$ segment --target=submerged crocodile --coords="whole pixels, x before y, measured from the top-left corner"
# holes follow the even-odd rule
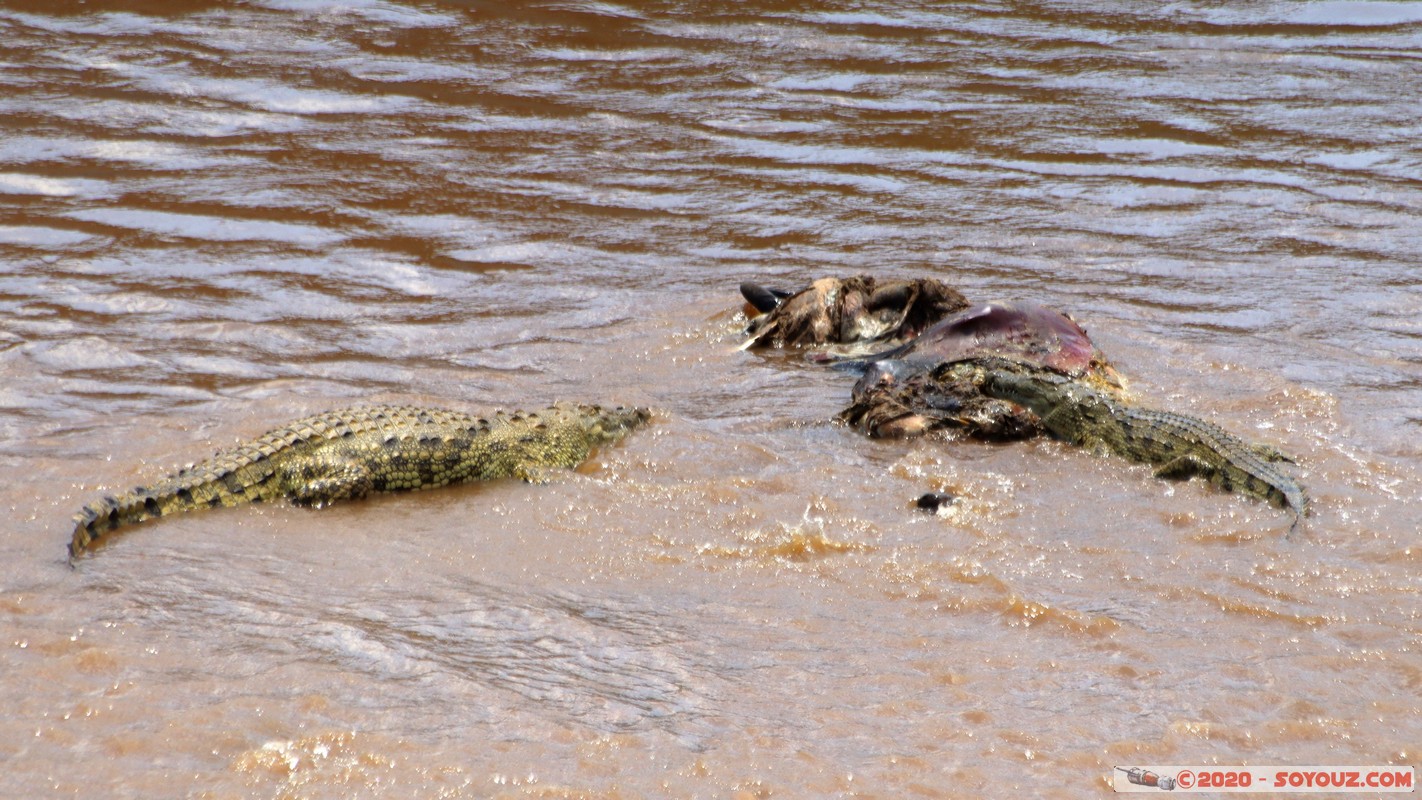
[[[1128,406],[1064,375],[994,360],[985,360],[980,385],[984,394],[1017,403],[1032,411],[1050,433],[1072,444],[1109,452],[1136,461],[1158,465],[1156,476],[1166,478],[1204,477],[1225,491],[1238,491],[1294,511],[1293,531],[1309,507],[1304,487],[1274,464],[1291,459],[1269,447],[1251,444],[1211,423],[1181,414]]]
[[[87,505],[74,517],[75,527],[69,551],[72,562],[110,531],[150,519],[198,509],[284,499],[297,505],[322,507],[341,500],[362,498],[370,493],[429,489],[462,482],[509,477],[541,482],[552,469],[577,467],[596,446],[615,441],[650,418],[647,409],[589,405],[558,404],[537,412],[500,412],[484,419],[445,409],[396,406],[351,407],[301,419],[146,486]]]

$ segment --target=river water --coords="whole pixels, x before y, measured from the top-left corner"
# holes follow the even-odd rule
[[[75,3],[6,0],[0,23],[0,531],[0,757],[5,797],[476,798],[1093,796],[1108,793],[1112,767],[1142,764],[1417,764],[1422,747],[1422,224],[1422,6],[1380,2],[1123,3],[561,2],[529,4],[290,0]],[[1294,454],[1315,509],[1296,536],[1279,509],[1051,442],[873,441],[832,422],[853,381],[787,351],[739,352],[740,280],[795,287],[821,276],[863,274],[946,279],[974,300],[1028,299],[1071,311],[1150,405],[1191,413]],[[71,570],[63,557],[76,509],[300,416],[355,402],[419,402],[472,410],[542,406],[555,399],[650,405],[655,423],[550,485],[501,482],[311,510],[274,506],[198,513],[131,529]],[[943,517],[914,512],[911,499],[933,489],[963,498]]]

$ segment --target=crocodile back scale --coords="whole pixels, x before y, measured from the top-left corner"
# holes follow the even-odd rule
[[[74,518],[75,527],[69,549],[71,562],[111,531],[149,519],[205,508],[280,500],[315,508],[377,492],[423,490],[462,482],[509,477],[538,482],[549,470],[574,467],[586,460],[595,446],[615,441],[651,418],[647,409],[559,403],[537,412],[499,412],[483,418],[445,409],[402,406],[369,406],[340,409],[298,420],[148,485],[86,505]]]
[[[1130,406],[1111,399],[1081,383],[1053,373],[1015,368],[986,370],[981,381],[984,394],[1018,403],[1035,413],[1050,433],[1072,444],[1110,452],[1135,461],[1157,465],[1156,476],[1166,478],[1204,477],[1220,488],[1266,500],[1294,511],[1294,529],[1308,509],[1308,498],[1301,484],[1274,464],[1289,459],[1271,448],[1253,445],[1211,423],[1187,415]]]

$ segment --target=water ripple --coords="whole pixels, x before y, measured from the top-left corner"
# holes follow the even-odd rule
[[[312,248],[324,247],[346,239],[346,235],[312,226],[268,220],[258,220],[168,212],[131,208],[108,208],[68,212],[66,217],[115,227],[136,229],[152,233],[213,241],[261,241],[282,242]]]

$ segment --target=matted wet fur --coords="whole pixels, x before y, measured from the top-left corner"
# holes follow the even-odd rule
[[[968,306],[968,301],[958,290],[936,279],[878,279],[871,275],[859,275],[847,278],[822,278],[796,293],[781,292],[750,283],[742,284],[742,294],[760,315],[749,320],[747,348],[839,344],[887,343],[912,339],[923,330],[947,316]]]
[[[974,307],[950,316],[905,345],[855,361],[840,362],[862,371],[854,387],[852,403],[839,417],[874,437],[908,437],[939,428],[956,428],[984,439],[1020,439],[1042,432],[1035,417],[1014,404],[986,396],[981,391],[974,362],[978,359],[997,359],[1052,371],[1119,397],[1124,382],[1080,326],[1060,312],[1031,303],[997,304]]]
[[[838,414],[839,419],[876,438],[899,438],[917,436],[937,429],[955,429],[983,439],[996,440],[1026,439],[1044,432],[1035,414],[1009,401],[987,397],[979,388],[979,368],[972,360],[939,364],[930,370],[918,370],[905,374],[889,369],[870,368],[854,386],[851,405]]]
[[[873,437],[912,437],[937,429],[956,429],[978,438],[994,440],[1024,439],[1044,433],[1037,417],[1017,404],[983,395],[976,358],[1008,359],[1029,368],[1047,368],[1113,395],[1122,391],[1122,381],[1082,328],[1062,312],[1027,302],[970,305],[960,292],[936,279],[879,279],[862,276],[817,279],[808,288],[792,293],[743,282],[740,292],[759,315],[751,318],[745,348],[841,345],[841,350],[896,343],[889,349],[858,356],[811,353],[811,359],[859,374],[850,403],[837,417]]]

